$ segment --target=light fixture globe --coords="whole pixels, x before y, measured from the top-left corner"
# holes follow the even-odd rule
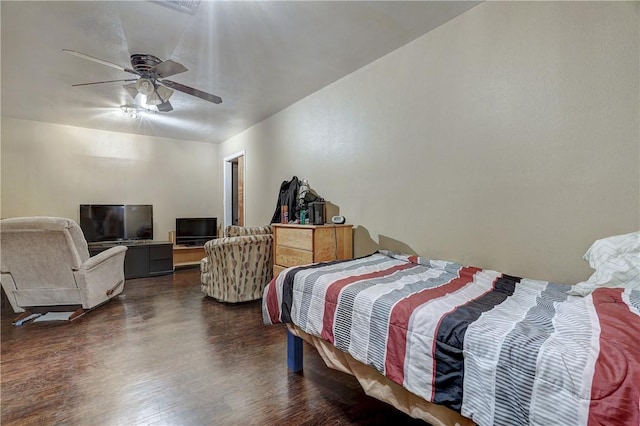
[[[156,88],[157,95],[158,94],[159,95],[163,102],[165,102],[169,100],[173,93],[173,90],[170,89],[160,85],[159,84]]]
[[[169,99],[173,93],[173,90],[157,84],[150,78],[140,78],[134,83],[128,84],[123,86],[134,99],[135,99],[138,93],[142,94],[146,96],[146,105],[153,105],[157,106],[163,104],[167,104],[160,110],[165,111],[169,111],[173,109],[168,102]]]
[[[136,88],[138,92],[144,95],[148,96],[154,93],[155,89],[154,82],[149,79],[143,78],[141,78],[136,81]]]
[[[146,98],[146,104],[149,105],[156,105],[156,106],[162,103],[163,102],[159,95],[154,91],[149,95]]]

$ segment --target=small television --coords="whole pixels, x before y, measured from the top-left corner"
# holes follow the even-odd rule
[[[195,245],[203,245],[207,241],[217,237],[217,218],[213,217],[206,218],[176,218],[176,244]]]
[[[88,243],[119,241],[124,240],[153,240],[153,210],[152,205],[97,204],[81,204],[80,209],[80,226]]]

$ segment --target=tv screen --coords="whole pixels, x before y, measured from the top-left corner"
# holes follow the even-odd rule
[[[176,218],[176,239],[180,240],[197,239],[212,239],[217,237],[217,218],[211,217],[207,218]]]
[[[80,205],[80,226],[85,236],[86,242],[94,242],[120,240],[125,238],[124,205]]]
[[[153,239],[153,205],[125,205],[125,238],[130,240],[139,239],[147,240],[148,239]]]
[[[80,226],[88,243],[124,240],[130,240],[153,239],[153,213],[152,205],[142,205],[84,204],[80,206]]]

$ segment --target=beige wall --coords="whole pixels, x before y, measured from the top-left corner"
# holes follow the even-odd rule
[[[427,257],[444,258],[533,278],[576,283],[591,274],[581,256],[596,238],[640,229],[639,11],[637,2],[486,2],[426,35],[316,93],[220,145],[219,158],[245,149],[247,161],[246,192],[247,224],[260,224],[271,220],[280,183],[294,175],[309,179],[311,187],[337,206],[356,229],[356,255],[366,254],[380,246],[411,250]]]
[[[175,228],[175,217],[196,217],[218,215],[222,212],[218,186],[217,146],[212,144],[142,136],[15,119],[2,118],[1,141],[1,216],[8,217],[38,215],[61,216],[78,220],[80,203],[93,203],[153,204],[154,209],[154,240],[167,240],[168,232]]]

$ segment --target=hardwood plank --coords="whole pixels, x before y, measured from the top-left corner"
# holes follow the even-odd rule
[[[425,424],[365,395],[353,377],[327,368],[314,349],[304,344],[305,368],[302,374],[288,372],[286,361],[286,329],[281,326],[265,326],[262,322],[260,301],[227,305],[204,297],[200,291],[199,270],[185,269],[165,276],[127,280],[123,294],[71,322],[30,323],[17,327],[10,323],[15,316],[9,307],[2,308],[0,374],[1,407],[0,422],[3,426],[32,424],[45,425],[134,425],[282,425],[319,424],[346,425]]]

